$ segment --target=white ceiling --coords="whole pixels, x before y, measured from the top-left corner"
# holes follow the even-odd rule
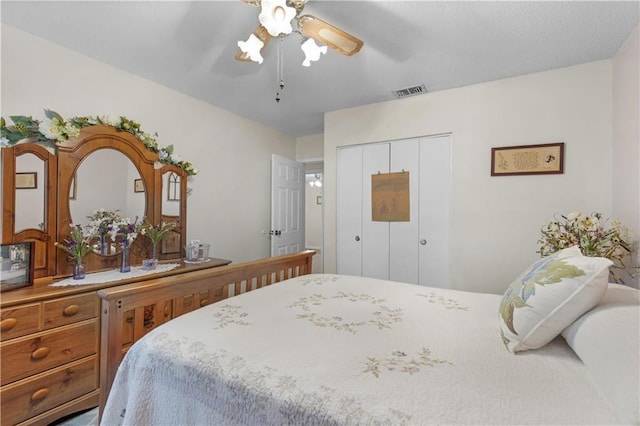
[[[258,9],[239,0],[217,1],[107,1],[2,1],[0,5],[3,22],[279,130],[292,136],[303,136],[323,132],[323,112],[394,99],[393,91],[422,83],[431,92],[608,58],[612,57],[640,20],[640,1],[541,2],[345,1],[310,0],[304,10],[363,40],[364,46],[359,54],[348,58],[331,50],[309,68],[302,67],[303,54],[299,48],[300,34],[292,34],[284,40],[284,68],[285,86],[280,103],[276,103],[276,43],[269,44],[262,53],[265,58],[263,65],[236,61],[237,40],[246,40],[258,24]]]

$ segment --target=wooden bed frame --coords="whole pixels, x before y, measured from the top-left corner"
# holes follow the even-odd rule
[[[100,393],[100,418],[118,367],[128,348],[147,333],[168,320],[212,303],[294,277],[311,273],[313,250],[307,250],[299,253],[274,257],[248,262],[213,268],[132,284],[109,288],[98,291],[98,295],[101,299]]]

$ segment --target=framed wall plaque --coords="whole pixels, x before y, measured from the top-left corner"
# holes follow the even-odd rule
[[[409,176],[409,171],[395,173],[375,174],[371,176],[372,188],[372,221],[410,221]]]
[[[491,176],[518,175],[551,174],[562,174],[564,171],[564,143],[553,143],[549,144],[527,145],[520,146],[498,147],[492,148],[491,153]]]
[[[135,179],[134,182],[134,192],[136,193],[140,193],[144,192],[144,184],[142,180],[143,179]]]
[[[15,178],[15,189],[37,189],[37,172],[23,172],[21,173],[16,173]]]

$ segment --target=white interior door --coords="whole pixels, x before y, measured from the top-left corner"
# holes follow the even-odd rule
[[[271,171],[272,185],[271,208],[271,228],[270,232],[271,244],[271,256],[274,256],[298,252],[304,250],[305,233],[304,235],[305,223],[304,184],[305,184],[303,163],[273,154]]]
[[[451,181],[451,135],[420,139],[420,212],[419,235],[420,241],[419,268],[419,283],[423,285],[446,288],[450,287],[450,225]]]

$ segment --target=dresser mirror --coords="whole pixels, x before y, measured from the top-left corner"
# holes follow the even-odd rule
[[[55,275],[55,246],[53,245],[57,221],[56,206],[56,181],[57,159],[51,151],[41,144],[23,143],[10,148],[2,148],[2,200],[3,206],[2,229],[2,244],[16,244],[24,242],[33,242],[34,279]]]
[[[176,226],[172,229],[163,240],[160,246],[160,259],[167,258],[171,258],[182,252],[182,248],[185,244],[185,238],[183,238],[185,228],[184,223],[186,216],[186,204],[185,200],[186,196],[186,178],[176,166],[167,165],[162,168],[161,173],[162,188],[161,189],[160,217],[162,222],[175,222]]]
[[[144,185],[136,184],[136,182],[141,182],[141,177],[133,161],[118,150],[104,148],[97,150],[86,156],[78,167],[76,172],[72,179],[69,195],[69,205],[72,223],[85,225],[90,221],[89,217],[96,209],[104,209],[110,211],[116,211],[120,216],[129,218],[132,222],[136,220],[142,221],[146,210]],[[102,253],[97,245],[95,249],[97,254],[113,255],[120,251],[120,247],[112,241],[106,240],[106,253]]]
[[[16,175],[15,194],[15,216],[14,231],[17,233],[30,229],[36,229],[42,231],[46,231],[46,224],[45,217],[47,213],[45,207],[45,190],[48,184],[45,172],[46,163],[43,159],[32,153],[27,152],[15,158],[15,171]]]
[[[35,240],[35,278],[46,277],[62,278],[72,274],[72,265],[63,251],[56,249],[55,242],[69,238],[72,224],[88,225],[90,216],[96,209],[117,210],[120,216],[140,221],[146,218],[151,224],[158,224],[162,221],[175,221],[178,225],[163,242],[159,255],[160,260],[182,258],[182,248],[186,243],[186,172],[177,166],[160,164],[158,155],[150,150],[134,136],[109,126],[98,125],[82,128],[79,136],[59,144],[48,150],[40,143],[22,143],[2,149],[3,197],[4,208],[2,234],[3,244]],[[118,268],[120,259],[117,244],[111,244],[111,251],[104,255],[93,251],[84,257],[87,273]],[[147,238],[139,236],[132,245],[130,259],[133,266],[139,265],[150,254],[151,244]]]

